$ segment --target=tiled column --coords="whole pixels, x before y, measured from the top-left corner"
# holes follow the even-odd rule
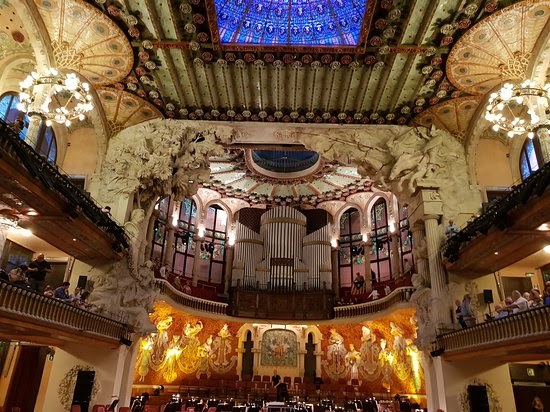
[[[447,282],[445,273],[443,267],[440,251],[442,235],[438,222],[439,215],[427,215],[424,220],[425,224],[427,251],[428,263],[433,301],[432,313],[434,317],[434,321],[436,325],[450,322],[449,316],[450,312],[446,310],[444,302],[446,293],[446,286]]]

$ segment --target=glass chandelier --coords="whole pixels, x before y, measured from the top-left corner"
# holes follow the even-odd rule
[[[20,101],[17,108],[21,111],[31,114],[36,114],[46,119],[46,125],[50,127],[53,122],[70,126],[72,121],[76,119],[81,121],[85,119],[85,113],[93,110],[92,96],[89,92],[90,88],[89,84],[81,81],[75,73],[62,74],[53,68],[49,68],[42,74],[35,72],[31,73],[20,85]]]
[[[531,80],[526,80],[520,84],[505,83],[499,91],[491,94],[486,108],[485,119],[494,124],[492,127],[495,131],[505,130],[510,137],[527,133],[529,138],[533,138],[535,134],[534,130],[540,126],[548,123],[547,112],[550,105],[550,96],[549,94],[550,84],[541,87]]]

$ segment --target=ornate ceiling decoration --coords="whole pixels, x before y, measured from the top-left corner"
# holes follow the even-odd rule
[[[133,51],[129,42],[122,30],[109,18],[99,10],[82,1],[76,0],[35,0],[37,8],[45,24],[49,34],[57,67],[71,69],[86,77],[88,81],[96,86],[112,84],[125,78],[133,67],[134,62]]]
[[[447,130],[453,135],[462,143],[464,143],[466,133],[469,127],[471,119],[475,114],[481,100],[481,97],[474,97],[468,96],[460,98],[449,100],[434,106],[423,112],[414,118],[412,124],[421,126],[430,127],[433,125],[441,129]]]
[[[226,44],[221,40],[214,0],[177,0],[169,2],[142,1],[132,5],[131,14],[127,3],[120,4],[110,0],[88,1],[100,9],[133,38],[134,53],[138,58],[131,73],[114,86],[149,100],[167,117],[195,120],[207,120],[306,123],[406,124],[415,116],[431,106],[462,94],[445,77],[445,63],[449,48],[471,25],[497,10],[499,5],[497,1],[487,1],[482,8],[476,3],[462,3],[457,7],[443,7],[445,0],[408,2],[397,0],[369,0],[356,46],[264,45]]]
[[[447,63],[447,75],[452,84],[462,91],[473,95],[483,95],[499,84],[506,80],[515,79],[524,79],[531,54],[538,38],[550,17],[550,1],[523,1],[508,7],[479,22],[462,37],[458,41],[449,55]]]
[[[351,194],[370,190],[372,181],[359,175],[355,167],[341,166],[337,164],[325,163],[321,167],[309,172],[287,178],[270,177],[253,171],[245,158],[250,156],[250,150],[242,150],[238,149],[229,151],[224,157],[210,159],[210,167],[211,173],[210,182],[203,184],[203,188],[209,188],[219,193],[224,197],[240,199],[252,205],[264,203],[284,204],[307,203],[314,205],[327,200],[344,200]]]
[[[109,132],[112,137],[123,129],[145,121],[163,117],[161,112],[154,106],[148,102],[130,93],[111,88],[99,88],[97,92],[107,118],[109,128]]]
[[[29,54],[33,54],[32,48],[30,44],[28,35],[21,20],[22,16],[16,13],[15,7],[7,2],[0,3],[0,60],[12,55],[20,53]]]

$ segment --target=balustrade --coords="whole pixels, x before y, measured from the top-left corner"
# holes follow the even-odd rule
[[[215,314],[219,314],[226,315],[228,305],[224,303],[207,300],[192,296],[179,291],[171,285],[168,281],[161,279],[155,279],[155,285],[159,288],[159,292],[171,298],[174,302],[189,308]]]
[[[388,295],[380,299],[360,304],[337,307],[334,308],[335,315],[335,319],[340,319],[356,317],[371,314],[385,310],[399,303],[404,303],[409,301],[411,296],[415,289],[411,287],[402,287],[394,290]]]
[[[446,333],[438,336],[436,341],[437,349],[441,349],[447,352],[465,350],[469,348],[481,345],[496,345],[503,342],[510,344],[515,340],[519,340],[531,337],[536,337],[540,335],[550,334],[550,306],[545,306],[514,314],[501,319],[498,319],[475,325],[468,328]]]
[[[122,337],[126,336],[129,331],[128,325],[106,317],[73,306],[69,304],[11,284],[0,280],[0,313],[6,316],[13,314],[17,315],[21,319],[36,320],[79,331],[97,335],[117,341]]]

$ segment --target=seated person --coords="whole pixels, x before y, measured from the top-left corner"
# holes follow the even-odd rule
[[[89,310],[92,305],[93,304],[88,303],[87,300],[90,295],[90,291],[84,291],[78,296],[80,297],[76,299],[72,302],[75,306],[85,310]]]
[[[26,273],[28,269],[29,268],[25,265],[19,265],[21,266],[15,268],[10,271],[8,275],[10,282],[16,285],[25,287],[27,285],[28,281]]]
[[[43,293],[44,296],[51,297],[53,298],[54,296],[54,290],[52,286],[51,285],[47,285],[44,290]]]
[[[360,294],[365,293],[365,278],[358,272],[357,271],[355,279],[353,281],[351,291],[352,294]]]
[[[70,302],[74,299],[70,297],[68,291],[70,284],[69,282],[63,282],[61,286],[57,287],[54,291],[54,298],[67,302]]]
[[[513,302],[505,308],[505,309],[510,312],[511,310],[513,314],[523,311],[527,310],[528,308],[528,303],[527,299],[524,298],[518,290],[514,290],[512,293],[512,297],[511,298]]]
[[[496,317],[495,315],[494,319],[500,319],[505,317],[508,316],[508,311],[506,311],[502,305],[497,304],[495,305]]]
[[[529,308],[534,308],[544,306],[544,302],[541,296],[539,289],[535,288],[534,288],[530,291]]]

